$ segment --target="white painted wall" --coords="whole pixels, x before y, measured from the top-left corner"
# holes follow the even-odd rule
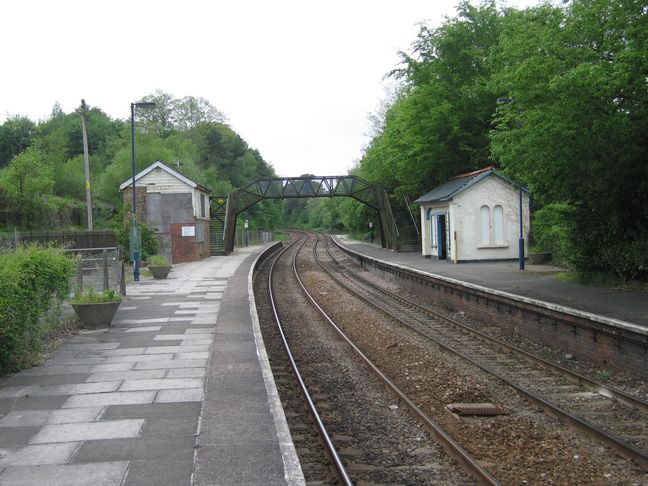
[[[435,219],[426,220],[426,210],[431,207],[433,216],[442,212],[448,212],[449,234],[449,243],[448,260],[456,261],[514,259],[518,257],[519,221],[519,190],[497,176],[489,176],[458,195],[449,203],[426,204],[421,206],[422,248],[423,255],[437,256],[438,252],[432,237],[435,231],[431,227],[437,223]],[[527,193],[523,193],[523,233],[525,240],[525,252],[528,252],[529,216],[529,198]],[[480,209],[483,205],[489,207],[488,227],[486,231],[488,242],[481,242],[481,230]],[[496,241],[494,214],[496,205],[502,207],[501,241]]]
[[[137,185],[146,187],[148,193],[185,193],[194,191],[192,187],[164,170],[156,168],[151,171],[137,181]]]

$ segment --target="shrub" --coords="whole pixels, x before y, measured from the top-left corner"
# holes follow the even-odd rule
[[[148,262],[148,266],[161,267],[166,267],[171,265],[165,256],[160,254],[156,254],[151,256],[150,256],[147,261]]]
[[[132,225],[131,211],[129,205],[123,205],[119,212],[113,217],[111,228],[115,235],[118,244],[122,249],[125,261],[130,263],[130,233]],[[140,229],[141,239],[141,250],[140,260],[146,260],[149,255],[155,254],[158,250],[158,243],[155,235],[155,231],[144,223],[140,222],[138,224]]]
[[[41,318],[55,306],[56,302],[66,298],[70,290],[69,281],[74,272],[74,262],[59,248],[49,247],[33,244],[10,251],[0,251],[0,373],[17,369],[29,362],[30,358],[42,348],[41,339],[45,329],[41,324]]]
[[[104,303],[113,302],[121,302],[122,298],[114,289],[110,289],[100,292],[95,291],[93,288],[90,288],[83,292],[77,291],[71,301],[71,303],[76,304]]]
[[[533,216],[532,227],[532,236],[535,247],[542,251],[551,253],[553,262],[558,264],[567,262],[569,260],[570,248],[570,223],[569,219],[573,209],[569,204],[563,203],[554,203],[545,206],[541,209],[536,211]]]

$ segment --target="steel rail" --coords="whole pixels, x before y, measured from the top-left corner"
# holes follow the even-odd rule
[[[334,261],[345,268],[345,271],[372,288],[404,304],[412,307],[430,316],[444,321],[469,334],[477,336],[481,339],[495,345],[503,348],[512,353],[520,355],[542,367],[559,373],[580,385],[586,384],[598,393],[608,398],[612,397],[625,404],[639,408],[648,413],[648,402],[633,396],[619,389],[604,384],[523,350],[468,326],[452,318],[439,313],[432,309],[387,290],[366,279],[350,268],[342,263],[331,253],[328,243],[329,239],[325,239],[327,253]]]
[[[405,322],[400,318],[371,300],[352,289],[323,265],[317,258],[319,264],[326,273],[348,291],[363,301],[404,325],[408,328],[431,340],[440,346],[499,379],[539,405],[546,411],[556,417],[563,420],[591,436],[615,449],[622,456],[635,461],[644,469],[648,471],[648,454],[642,450],[613,435],[591,423],[536,394],[532,391],[511,381],[497,372],[482,364],[449,345]],[[425,312],[454,325],[458,325],[464,331],[498,343],[500,341],[468,328],[464,325],[401,297],[396,295],[396,300],[405,299],[408,304],[425,310]],[[631,396],[629,401],[633,404],[637,400],[644,405],[647,404]],[[384,289],[379,290],[386,295],[394,295]],[[597,383],[585,377],[581,377],[587,382]],[[546,362],[549,366],[564,369],[550,363]],[[582,376],[565,369],[566,371],[579,377]],[[355,273],[343,265],[348,273]],[[506,348],[517,349],[506,344]],[[600,385],[603,389],[608,390],[605,386]],[[338,261],[331,255],[332,260]],[[373,287],[373,283],[368,283]]]
[[[297,240],[276,255],[269,269],[268,283],[270,300],[275,321],[283,343],[286,353],[304,399],[326,449],[326,452],[332,462],[335,473],[342,484],[349,486],[353,485],[329,435],[322,420],[319,415],[295,361],[286,337],[282,327],[272,289],[272,277],[275,265],[279,258],[300,240]],[[297,253],[306,242],[306,238],[304,238]]]
[[[297,255],[302,250],[303,244],[293,256],[293,270],[296,278],[306,297],[339,335],[384,383],[401,401],[405,403],[410,411],[419,419],[434,438],[445,450],[448,454],[460,463],[468,473],[472,475],[480,484],[489,485],[500,485],[499,481],[486,469],[479,464],[475,459],[439,425],[433,419],[427,415],[356,346],[327,314],[308,291],[300,277],[296,265]],[[314,253],[317,248],[315,244]]]

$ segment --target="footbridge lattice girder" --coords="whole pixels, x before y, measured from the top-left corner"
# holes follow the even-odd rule
[[[379,212],[379,229],[384,247],[393,248],[394,243],[397,232],[387,194],[383,189],[356,176],[328,176],[296,177],[265,179],[256,180],[230,194],[227,199],[223,238],[226,253],[233,252],[236,222],[237,215],[264,199],[278,199],[324,197],[350,197],[371,207]]]

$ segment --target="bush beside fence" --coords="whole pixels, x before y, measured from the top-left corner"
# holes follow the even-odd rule
[[[45,315],[59,302],[67,297],[70,291],[70,281],[75,269],[73,261],[60,249],[35,244],[21,247],[14,250],[0,252],[0,374],[20,368],[30,361],[35,354],[41,350],[44,329],[40,318]]]

